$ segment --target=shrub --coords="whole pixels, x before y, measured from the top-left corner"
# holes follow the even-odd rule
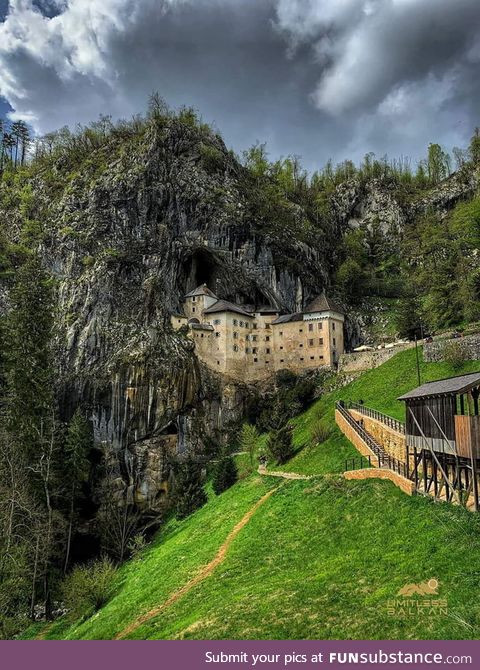
[[[86,565],[75,567],[65,579],[62,585],[62,597],[71,617],[76,618],[89,615],[97,611],[107,603],[113,592],[113,581],[116,573],[116,569],[112,561],[107,556]]]
[[[238,480],[238,471],[234,460],[231,455],[222,458],[216,463],[213,475],[212,483],[214,491],[218,495],[220,494],[232,486]]]
[[[313,426],[311,430],[311,435],[313,440],[315,444],[320,444],[328,440],[332,432],[331,428],[327,424],[320,420],[318,420]]]
[[[292,441],[293,427],[288,424],[277,430],[275,430],[270,433],[267,440],[267,449],[268,453],[279,466],[287,462],[293,455],[294,451]]]
[[[467,355],[463,342],[456,340],[451,341],[447,341],[443,348],[443,357],[445,361],[451,365],[454,370],[459,370],[465,362]]]

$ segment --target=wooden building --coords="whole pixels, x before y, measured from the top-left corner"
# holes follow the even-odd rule
[[[479,509],[480,435],[479,399],[480,389],[480,372],[460,376],[427,383],[399,397],[406,405],[406,433],[407,464],[418,489],[422,487],[424,492],[449,500],[456,498],[459,503]]]

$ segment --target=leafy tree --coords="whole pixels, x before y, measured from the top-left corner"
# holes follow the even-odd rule
[[[443,150],[439,144],[430,144],[428,150],[428,176],[431,183],[436,184],[446,178],[450,173],[450,156]]]
[[[472,162],[476,165],[480,164],[480,128],[476,127],[474,134],[471,139],[469,148],[469,152]]]

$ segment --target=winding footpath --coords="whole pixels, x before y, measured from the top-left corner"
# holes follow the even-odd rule
[[[227,553],[233,541],[240,532],[247,524],[255,513],[279,487],[269,491],[258,500],[235,526],[229,534],[213,559],[207,564],[189,581],[171,595],[166,601],[145,613],[139,617],[116,635],[115,639],[123,639],[130,635],[141,626],[157,616],[180,599],[200,583],[212,574],[215,569],[225,560]]]

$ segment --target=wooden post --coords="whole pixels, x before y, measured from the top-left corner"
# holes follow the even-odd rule
[[[414,447],[414,473],[415,483],[415,487],[418,488],[418,464],[417,449],[418,448]]]
[[[424,485],[424,489],[425,495],[427,492],[427,467],[426,462],[425,451],[423,448],[422,453],[422,461],[423,473]]]

